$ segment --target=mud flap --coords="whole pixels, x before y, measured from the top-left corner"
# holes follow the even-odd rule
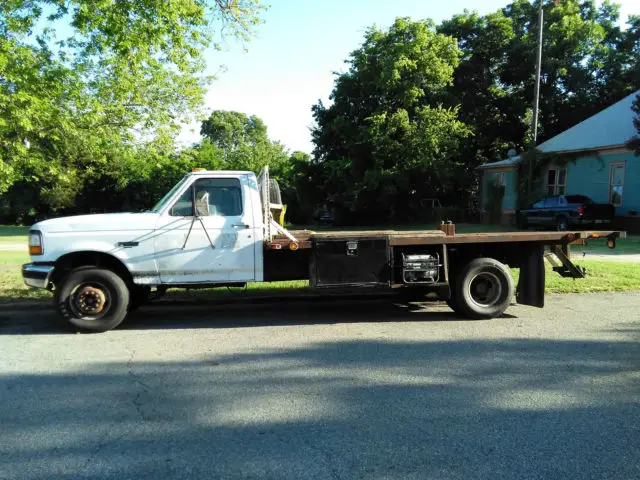
[[[522,257],[522,261],[520,265],[520,272],[517,290],[517,303],[542,308],[544,305],[545,283],[544,252],[544,245],[540,244],[532,243],[523,245],[521,252]]]

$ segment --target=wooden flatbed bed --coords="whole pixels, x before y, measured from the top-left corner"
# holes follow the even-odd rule
[[[366,238],[387,238],[390,246],[441,245],[492,243],[540,242],[548,245],[561,244],[582,244],[585,240],[602,238],[613,239],[627,236],[625,232],[609,231],[527,231],[476,233],[455,233],[452,228],[449,235],[444,231],[448,225],[444,225],[442,230],[399,231],[395,230],[348,231],[315,232],[308,230],[290,231],[291,235],[295,238],[296,242],[284,236],[276,236],[267,246],[273,249],[308,249],[312,248],[314,240],[354,240]]]

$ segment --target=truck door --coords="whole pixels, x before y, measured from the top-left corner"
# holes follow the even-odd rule
[[[196,178],[182,194],[179,199],[162,214],[156,231],[155,248],[155,257],[161,283],[168,284],[245,282],[255,280],[255,243],[261,239],[256,236],[248,183],[246,175]],[[195,195],[196,212],[193,212],[192,201]]]

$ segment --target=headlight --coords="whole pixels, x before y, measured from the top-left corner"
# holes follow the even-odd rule
[[[29,235],[29,251],[30,255],[42,255],[44,252],[44,248],[43,243],[42,236],[41,232],[37,231],[31,231]]]

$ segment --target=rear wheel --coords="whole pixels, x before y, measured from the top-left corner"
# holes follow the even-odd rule
[[[60,283],[55,290],[55,303],[59,314],[70,324],[78,329],[90,332],[102,332],[110,330],[118,326],[126,316],[130,298],[129,291],[123,279],[115,273],[109,270],[97,268],[84,268],[71,271]]]
[[[466,316],[466,313],[462,309],[459,304],[455,296],[451,296],[446,302],[449,307],[457,314],[462,316]]]
[[[479,258],[472,261],[465,267],[457,278],[454,296],[456,308],[462,313],[471,318],[478,319],[486,319],[501,316],[509,306],[514,293],[514,283],[508,268],[503,264],[492,258]]]

